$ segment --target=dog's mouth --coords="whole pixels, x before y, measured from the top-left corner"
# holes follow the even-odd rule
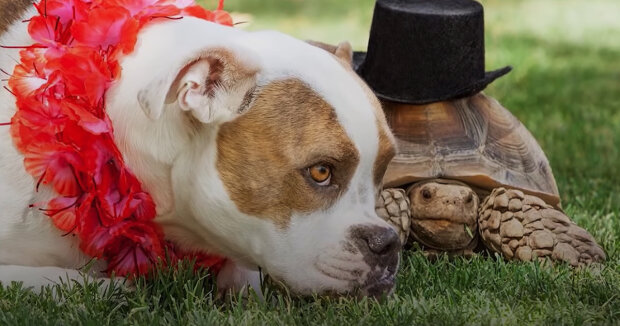
[[[321,271],[324,276],[334,279],[348,282],[348,290],[340,291],[337,293],[330,293],[334,291],[327,291],[328,295],[353,296],[360,298],[365,297],[370,297],[378,299],[389,295],[393,292],[396,283],[397,265],[390,265],[378,270],[367,272],[358,269],[337,275],[332,272],[328,273]]]
[[[395,287],[396,280],[395,273],[378,279],[366,286],[361,289],[360,293],[362,297],[370,297],[378,299],[390,295],[393,291]]]
[[[352,267],[345,270],[341,266],[335,267],[335,266],[316,268],[324,278],[342,282],[343,286],[336,288],[324,288],[317,292],[307,290],[298,292],[293,290],[293,294],[302,297],[311,296],[315,294],[325,297],[355,297],[359,298],[368,297],[379,299],[390,295],[395,288],[398,265],[391,265],[378,270],[370,271],[351,266]],[[291,293],[286,281],[279,280],[270,275],[265,275],[265,282],[276,289]]]
[[[372,297],[378,299],[390,295],[393,291],[395,287],[396,281],[396,276],[398,269],[398,260],[396,264],[390,264],[381,270],[372,272],[368,277],[363,287],[360,288],[360,295],[365,296]]]
[[[400,260],[398,256],[388,259],[370,262],[361,255],[353,255],[349,256],[337,255],[332,254],[321,257],[315,262],[314,266],[319,273],[324,277],[341,282],[345,284],[339,289],[339,295],[363,297],[368,296],[378,298],[384,295],[389,295],[393,290]]]

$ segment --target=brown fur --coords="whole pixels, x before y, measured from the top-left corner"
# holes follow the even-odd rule
[[[19,20],[24,14],[27,9],[29,9],[32,4],[32,0],[0,0],[0,35],[4,34],[12,24]]]
[[[253,80],[258,72],[258,68],[254,66],[249,66],[237,59],[234,54],[227,49],[223,48],[214,48],[202,53],[200,58],[187,63],[187,65],[180,71],[172,85],[166,97],[166,103],[172,103],[177,99],[180,79],[187,73],[191,66],[202,60],[206,60],[209,65],[209,75],[206,81],[206,87],[205,91],[208,95],[212,96],[216,87],[232,88],[236,84],[240,84],[240,81]],[[240,109],[244,109],[243,105]]]
[[[257,91],[253,106],[248,112],[231,122],[222,125],[218,137],[218,151],[217,168],[228,192],[234,202],[243,213],[263,218],[272,219],[282,226],[286,226],[294,212],[311,212],[330,207],[347,188],[359,161],[359,154],[337,119],[334,109],[307,86],[295,78],[274,82]],[[332,166],[332,186],[322,187],[315,184],[307,174],[307,168],[315,164],[324,162]]]
[[[351,68],[352,64],[353,56],[353,52],[350,42],[344,41],[336,45],[327,44],[322,42],[309,40],[307,43],[320,48],[334,55],[338,59],[340,63],[349,68]]]
[[[389,164],[396,154],[395,140],[391,137],[391,133],[380,105],[376,105],[377,127],[379,132],[379,145],[378,154],[374,166],[373,172],[375,185],[380,186],[382,185],[383,178]]]
[[[388,135],[388,129],[383,128],[379,127],[379,152],[376,160],[374,166],[373,172],[375,185],[381,186],[383,178],[389,164],[395,155],[396,151],[392,139]]]

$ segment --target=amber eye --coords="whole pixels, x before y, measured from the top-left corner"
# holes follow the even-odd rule
[[[308,169],[309,174],[312,179],[318,184],[322,186],[325,186],[330,184],[332,173],[330,167],[324,164],[316,164]]]

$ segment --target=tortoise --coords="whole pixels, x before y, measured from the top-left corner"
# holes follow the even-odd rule
[[[470,255],[483,248],[502,254],[507,260],[527,261],[548,258],[577,266],[605,260],[605,253],[588,232],[573,222],[562,211],[558,189],[548,160],[536,140],[520,121],[494,99],[481,92],[468,97],[422,105],[404,104],[385,101],[383,105],[388,122],[397,140],[398,154],[390,163],[384,177],[384,190],[380,193],[376,206],[377,213],[392,225],[399,234],[403,245],[416,242],[430,254],[446,252],[452,255]]]

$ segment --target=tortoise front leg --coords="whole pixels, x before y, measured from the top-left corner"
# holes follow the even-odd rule
[[[376,202],[375,208],[377,215],[390,224],[398,234],[402,245],[405,245],[409,236],[411,221],[410,202],[404,190],[399,188],[390,188],[382,190]]]
[[[574,223],[562,212],[545,203],[542,199],[529,195],[517,190],[497,188],[484,200],[479,210],[479,230],[482,240],[488,248],[502,254],[509,260],[515,260],[530,261],[536,257],[564,261],[573,266],[583,265],[606,260],[605,253],[588,232]]]

